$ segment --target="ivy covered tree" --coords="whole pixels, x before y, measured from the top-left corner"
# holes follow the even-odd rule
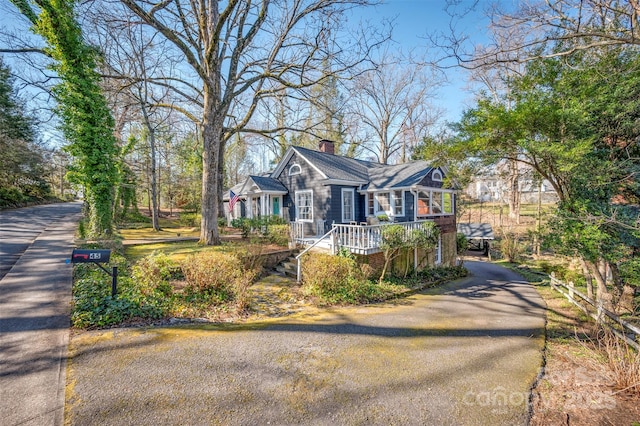
[[[70,166],[69,178],[75,183],[82,185],[88,208],[89,228],[90,235],[98,236],[112,231],[115,191],[118,181],[118,175],[116,166],[118,149],[113,131],[114,121],[99,85],[100,77],[96,70],[97,50],[86,44],[83,38],[81,29],[76,19],[74,9],[75,1],[71,0],[12,0],[22,14],[28,18],[33,25],[33,31],[43,37],[47,45],[44,52],[53,60],[51,67],[61,80],[52,90],[57,102],[57,111],[62,120],[62,130],[69,143],[65,149],[74,157],[74,163]]]

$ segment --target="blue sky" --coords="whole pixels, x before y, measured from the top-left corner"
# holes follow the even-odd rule
[[[448,31],[451,18],[446,11],[448,0],[385,0],[383,4],[358,10],[354,17],[371,21],[372,24],[384,20],[392,20],[394,24],[393,39],[402,46],[404,53],[412,50],[417,53],[424,53],[429,43],[425,36],[429,33],[440,31]],[[454,67],[446,72],[450,82],[440,90],[440,97],[434,102],[446,110],[445,120],[458,121],[464,109],[471,106],[472,96],[466,88],[467,82],[467,76],[465,72]],[[481,39],[486,27],[485,21],[482,17],[482,8],[490,4],[490,0],[455,0],[457,10],[462,10],[477,3],[475,10],[464,19],[456,21],[456,29],[464,33],[473,34],[475,40]],[[16,18],[15,7],[8,2],[0,1],[0,25],[12,27]],[[517,1],[515,0],[501,0],[502,3]]]
[[[384,4],[376,6],[365,11],[363,15],[366,19],[379,20],[383,18],[394,21],[393,39],[400,44],[405,52],[412,50],[418,53],[425,53],[430,42],[425,38],[427,34],[437,32],[449,32],[451,18],[446,9],[448,4],[447,0],[385,0]],[[472,106],[473,96],[467,88],[467,73],[463,70],[454,67],[447,70],[448,83],[441,88],[436,104],[446,109],[445,119],[449,121],[458,121],[463,111]],[[471,10],[464,18],[455,20],[455,27],[457,32],[473,35],[473,42],[483,41],[486,30],[486,20],[482,14],[483,8],[490,5],[490,0],[456,0],[455,11]]]

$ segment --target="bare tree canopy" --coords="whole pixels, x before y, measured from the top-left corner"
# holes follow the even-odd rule
[[[225,2],[168,0],[157,3],[144,0],[120,0],[137,16],[175,46],[183,57],[184,65],[193,71],[194,85],[202,86],[202,111],[200,125],[203,142],[203,185],[201,241],[206,244],[219,244],[217,219],[221,212],[223,187],[225,146],[229,138],[249,125],[254,114],[262,101],[288,91],[300,93],[328,77],[324,65],[329,60],[333,66],[332,75],[344,75],[366,61],[370,50],[381,39],[363,29],[357,34],[347,34],[330,44],[321,42],[329,30],[341,30],[344,13],[350,9],[375,3],[371,0],[232,0]]]
[[[513,10],[508,10],[504,5],[496,4],[489,7],[485,12],[489,20],[490,39],[487,43],[470,45],[470,36],[456,34],[453,24],[451,34],[431,37],[435,44],[445,49],[449,57],[453,57],[460,66],[473,69],[486,66],[527,62],[534,59],[569,55],[577,51],[610,46],[640,46],[640,0],[549,0],[543,1],[525,0],[517,2],[517,7]],[[462,15],[452,12],[452,23]],[[479,6],[481,2],[476,2],[475,7]]]
[[[411,59],[402,58],[399,54],[392,55],[389,51],[385,51],[377,68],[364,73],[356,78],[351,88],[352,99],[349,112],[353,120],[357,120],[361,140],[370,142],[361,144],[364,151],[376,157],[378,162],[385,164],[392,162],[407,162],[414,147],[428,134],[429,128],[435,125],[442,112],[433,105],[437,89],[442,82],[433,69],[426,65],[412,63]]]

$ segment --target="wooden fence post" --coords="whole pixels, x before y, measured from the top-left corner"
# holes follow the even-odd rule
[[[571,281],[569,281],[568,284],[568,289],[570,298],[575,300],[574,294],[574,288],[575,284]]]

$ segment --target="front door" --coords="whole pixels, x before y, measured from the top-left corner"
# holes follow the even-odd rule
[[[273,215],[280,216],[280,196],[275,196],[277,197],[273,197],[272,202],[272,211]]]

